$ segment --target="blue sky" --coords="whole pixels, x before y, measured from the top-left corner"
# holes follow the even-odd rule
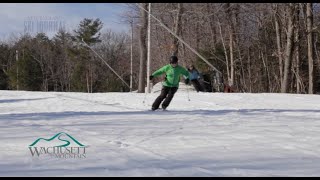
[[[0,32],[0,38],[4,39],[12,34],[17,35],[24,33],[25,26],[27,21],[38,19],[56,19],[56,21],[64,23],[67,30],[71,31],[76,28],[80,21],[85,18],[100,18],[104,25],[102,31],[108,28],[118,32],[125,31],[129,31],[129,25],[120,22],[120,15],[127,10],[127,6],[122,3],[0,3],[0,21],[1,25]],[[50,38],[56,33],[53,31],[48,31],[47,33]],[[35,29],[31,32],[35,32],[37,28],[33,28]]]

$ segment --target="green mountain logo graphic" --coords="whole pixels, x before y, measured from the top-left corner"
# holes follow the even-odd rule
[[[57,146],[53,146],[56,147],[65,147],[69,145],[70,145],[70,141],[61,138],[62,135],[65,135],[71,139],[77,144],[80,146],[83,146],[81,147],[86,146],[82,144],[70,135],[66,133],[62,132],[61,132],[59,133],[58,133],[52,137],[48,139],[43,138],[39,138],[30,145],[28,146],[33,146],[37,144],[40,140],[51,141],[55,139],[56,138],[64,143],[64,144]]]

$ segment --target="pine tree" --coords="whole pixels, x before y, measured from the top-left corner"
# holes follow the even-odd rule
[[[72,81],[73,87],[74,87],[79,91],[85,91],[84,87],[86,87],[87,92],[92,92],[93,90],[92,85],[93,87],[93,68],[92,66],[94,65],[91,61],[90,51],[85,47],[84,46],[80,46],[78,50],[79,54],[79,59],[77,63],[76,64],[75,71],[72,76]],[[82,40],[88,44],[90,46],[102,41],[100,39],[100,34],[102,33],[98,32],[102,29],[103,25],[103,24],[98,17],[96,20],[86,18],[80,22],[78,29],[74,31],[75,33],[75,37],[74,35],[73,40],[77,42],[81,42]]]

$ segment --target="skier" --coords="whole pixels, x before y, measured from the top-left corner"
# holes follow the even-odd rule
[[[162,86],[161,94],[157,97],[152,105],[152,109],[153,111],[159,108],[160,105],[163,100],[162,107],[164,111],[169,105],[174,95],[178,89],[179,84],[180,80],[180,75],[184,75],[185,80],[185,84],[189,84],[189,72],[183,67],[179,65],[178,64],[178,58],[175,56],[171,56],[170,59],[170,64],[168,64],[159,69],[152,74],[149,78],[151,80],[155,77],[161,75],[165,73],[166,74],[164,83],[163,81],[162,83],[163,87]]]
[[[197,92],[202,91],[203,91],[203,89],[200,83],[199,82],[200,76],[198,70],[192,65],[190,65],[188,69],[188,70],[190,74],[190,78],[191,82],[196,90]]]

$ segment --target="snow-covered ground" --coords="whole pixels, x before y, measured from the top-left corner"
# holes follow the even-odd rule
[[[158,96],[159,92],[150,94],[130,93],[70,93],[48,92],[0,91],[0,171],[0,176],[320,176],[320,95],[270,94],[250,94],[198,93],[191,91],[184,91],[179,89],[167,111],[149,111],[152,102]],[[67,133],[86,146],[86,158],[55,158],[47,156],[32,156],[29,147],[37,138],[50,138],[60,132]],[[51,143],[41,140],[44,147]]]

